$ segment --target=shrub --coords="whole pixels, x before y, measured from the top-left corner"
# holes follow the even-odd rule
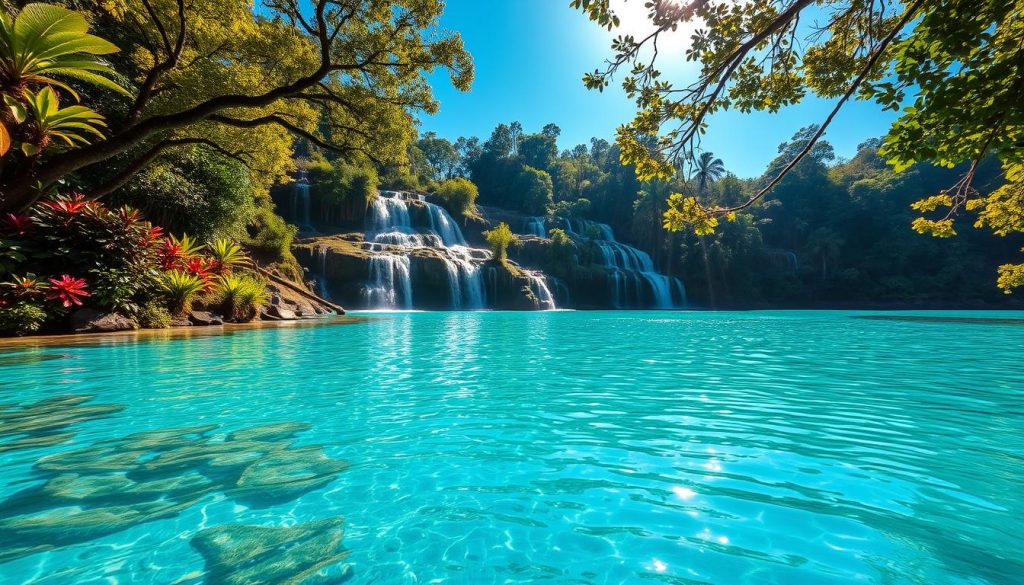
[[[166,153],[138,174],[127,184],[111,196],[113,201],[142,209],[147,217],[175,233],[187,232],[204,241],[220,236],[238,236],[244,234],[244,227],[252,218],[256,207],[257,187],[252,184],[249,171],[243,163],[212,153],[202,146],[180,148]]]
[[[173,320],[169,312],[165,307],[158,303],[151,302],[140,307],[137,317],[139,325],[144,328],[155,329],[162,329],[169,328],[172,324]]]
[[[218,277],[212,291],[213,304],[219,305],[222,312],[229,320],[237,322],[245,322],[253,320],[258,314],[259,310],[267,301],[268,296],[265,282],[247,275],[230,274]]]
[[[169,303],[171,315],[180,316],[190,311],[196,295],[208,288],[208,282],[198,276],[182,270],[172,270],[161,274],[160,285]]]
[[[547,264],[546,268],[555,274],[564,275],[568,274],[576,263],[575,257],[576,251],[575,246],[572,240],[564,230],[559,228],[554,228],[549,231],[551,243],[547,250]]]
[[[506,223],[501,222],[498,226],[483,233],[492,251],[494,259],[502,263],[507,262],[507,255],[508,247],[519,241]]]
[[[282,261],[291,258],[291,244],[297,232],[297,227],[289,225],[280,217],[267,207],[259,207],[248,229],[249,238],[245,243],[255,251],[261,254],[269,261]]]
[[[88,200],[79,194],[40,202],[31,209],[27,219],[31,223],[17,238],[21,251],[32,263],[32,269],[41,274],[68,274],[83,278],[88,282],[93,304],[102,309],[112,310],[131,315],[156,292],[160,265],[158,249],[163,235],[162,230],[145,221],[137,210],[123,207],[113,211],[95,200]],[[4,224],[10,234],[12,222]]]
[[[5,307],[0,306],[0,332],[20,336],[29,334],[38,331],[48,318],[45,310],[39,306],[25,303]]]
[[[440,199],[442,205],[450,212],[455,215],[476,216],[476,201],[479,194],[477,186],[469,180],[464,178],[452,178],[441,183],[434,195]]]

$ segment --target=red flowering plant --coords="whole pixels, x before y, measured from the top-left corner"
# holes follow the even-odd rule
[[[50,279],[49,292],[47,299],[60,302],[64,308],[69,308],[73,306],[81,306],[83,303],[82,299],[90,296],[86,289],[86,283],[85,279],[72,277],[64,273],[59,279]]]
[[[99,308],[131,315],[143,304],[158,295],[159,248],[164,232],[145,220],[139,212],[127,207],[114,210],[93,199],[89,199],[78,193],[40,201],[23,216],[4,217],[0,224],[3,237],[17,244],[25,259],[22,264],[36,274],[51,275],[48,279],[51,298],[61,309],[81,306],[86,299]]]
[[[22,213],[16,214],[12,213],[8,213],[0,217],[0,234],[8,237],[17,238],[22,238],[27,236],[33,225],[32,219],[29,215]]]

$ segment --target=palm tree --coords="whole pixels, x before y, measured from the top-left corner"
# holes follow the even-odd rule
[[[725,175],[725,169],[723,161],[719,158],[715,158],[713,152],[703,152],[694,160],[695,166],[694,171],[691,178],[697,180],[698,191],[701,196],[705,196],[709,185]]]
[[[708,186],[721,178],[725,173],[724,162],[719,158],[715,158],[712,152],[702,152],[694,161],[695,167],[690,180],[696,180],[699,195],[703,198],[707,195]],[[701,247],[710,303],[712,308],[716,308],[716,302],[711,272],[709,255],[705,236],[697,236]]]

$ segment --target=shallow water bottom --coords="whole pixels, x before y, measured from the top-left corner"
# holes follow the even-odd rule
[[[1024,509],[1024,329],[1013,312],[928,312],[887,314],[824,311],[723,313],[656,312],[412,313],[382,315],[347,326],[253,330],[209,338],[99,339],[89,345],[23,347],[0,353],[0,583],[436,583],[1011,584],[1024,574],[1024,541],[1018,528]]]

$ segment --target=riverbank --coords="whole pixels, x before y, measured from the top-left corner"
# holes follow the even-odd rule
[[[127,343],[227,336],[240,332],[257,329],[301,329],[315,327],[357,324],[375,319],[370,316],[349,316],[327,315],[322,317],[283,321],[273,321],[261,320],[244,323],[229,323],[213,326],[188,326],[159,329],[140,329],[102,333],[58,334],[0,338],[0,351],[38,347],[77,346],[92,346]]]

